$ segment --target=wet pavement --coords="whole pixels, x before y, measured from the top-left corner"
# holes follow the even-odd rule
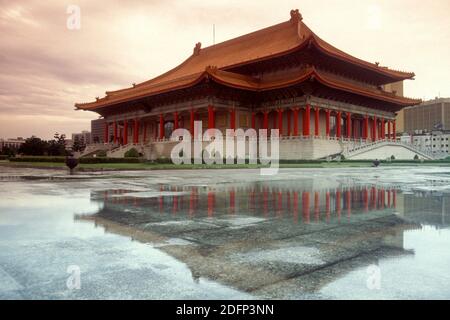
[[[259,170],[208,170],[92,173],[69,176],[64,171],[27,169],[0,168],[0,299],[350,299],[450,299],[450,194],[450,168],[393,168],[283,169],[275,176],[259,176]]]

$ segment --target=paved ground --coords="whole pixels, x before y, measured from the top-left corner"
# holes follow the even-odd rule
[[[450,298],[448,269],[450,265],[450,234],[448,222],[450,218],[450,169],[442,168],[410,168],[349,169],[284,169],[274,177],[261,177],[258,170],[217,170],[102,173],[68,176],[61,172],[42,170],[1,168],[0,180],[5,188],[0,189],[0,299],[110,299],[235,299],[256,298],[319,299]],[[70,265],[81,270],[81,289],[70,290],[67,286]]]

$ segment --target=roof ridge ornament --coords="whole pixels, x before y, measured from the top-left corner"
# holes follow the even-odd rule
[[[197,42],[195,46],[193,51],[193,55],[195,55],[195,56],[200,54],[201,46],[201,42]]]
[[[293,22],[297,22],[297,23],[303,20],[303,18],[300,12],[299,13],[299,9],[295,9],[294,11],[294,9],[290,11],[290,16],[291,16],[290,20]]]
[[[218,70],[218,68],[219,67],[215,66],[208,65],[205,69],[205,70],[207,73],[216,74]]]
[[[298,9],[294,9],[290,11],[290,22],[295,25],[296,23],[297,27],[297,34],[300,40],[303,40],[304,36],[304,34],[302,38],[301,30],[303,17],[302,16]]]

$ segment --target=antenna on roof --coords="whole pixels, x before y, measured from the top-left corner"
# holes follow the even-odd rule
[[[215,45],[215,24],[213,24],[213,45]]]

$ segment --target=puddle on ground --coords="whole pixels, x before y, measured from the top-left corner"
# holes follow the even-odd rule
[[[446,274],[450,266],[450,193],[445,178],[436,179],[435,174],[447,175],[440,169],[431,169],[427,172],[381,171],[367,174],[367,179],[362,178],[362,170],[340,169],[338,175],[327,170],[299,171],[282,170],[279,175],[269,180],[263,179],[250,170],[193,171],[159,172],[111,175],[102,179],[85,179],[81,181],[48,178],[53,175],[44,169],[41,179],[9,179],[7,188],[0,189],[0,298],[45,299],[134,299],[238,299],[255,298],[300,299],[318,298],[327,299],[415,299],[450,298],[450,277]],[[69,266],[80,267],[82,290],[71,290],[66,287]],[[205,184],[208,179],[221,183]]]

